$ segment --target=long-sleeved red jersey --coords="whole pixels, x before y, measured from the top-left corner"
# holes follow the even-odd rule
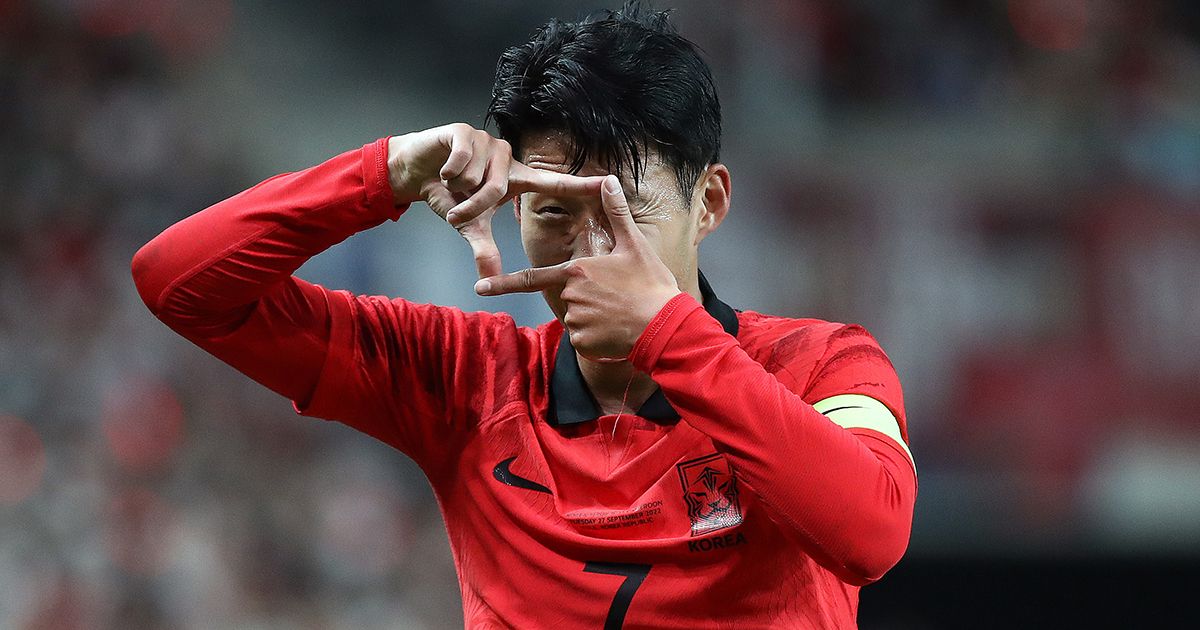
[[[394,446],[420,464],[439,500],[458,572],[467,628],[843,628],[855,626],[859,586],[877,579],[898,561],[907,545],[916,491],[899,382],[888,359],[870,335],[858,326],[777,317],[729,308],[702,281],[703,305],[683,292],[666,304],[641,335],[630,359],[661,388],[634,416],[601,415],[582,380],[576,357],[558,320],[533,328],[516,326],[509,316],[331,291],[290,275],[306,260],[353,234],[400,216],[387,181],[386,138],[303,171],[275,177],[173,225],[139,251],[132,265],[139,292],[157,318],[207,351],[292,401],[300,413],[340,421]],[[900,431],[844,428],[813,408],[813,403],[855,393],[891,412]]]

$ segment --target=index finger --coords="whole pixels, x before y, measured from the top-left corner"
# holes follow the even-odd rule
[[[604,180],[603,176],[580,176],[540,169],[534,169],[514,160],[511,165],[509,175],[509,194],[514,195],[529,192],[560,196],[593,196],[599,194]]]
[[[520,271],[481,279],[475,285],[475,290],[479,295],[488,296],[502,295],[519,292],[524,293],[539,291],[563,284],[567,281],[571,260],[554,266],[526,268]]]

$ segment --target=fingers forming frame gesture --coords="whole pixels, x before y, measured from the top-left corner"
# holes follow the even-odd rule
[[[603,208],[613,231],[614,246],[609,254],[573,259],[553,266],[527,268],[517,272],[483,278],[476,283],[476,291],[483,296],[560,289],[558,294],[567,306],[563,321],[575,350],[596,361],[624,361],[641,333],[663,305],[680,292],[676,279],[659,257],[635,222],[618,179],[610,174],[605,178],[601,194]]]
[[[536,192],[561,196],[589,196],[598,194],[603,178],[578,176],[532,169],[513,159],[510,143],[465,124],[455,123],[398,138],[404,158],[395,169],[393,188],[406,191],[397,195],[400,201],[424,200],[459,232],[471,247],[480,279],[502,273],[501,255],[493,237],[491,221],[498,207],[522,193]]]
[[[496,274],[490,277],[485,277],[476,283],[476,292],[482,295],[500,295],[518,292],[536,292],[566,283],[575,267],[580,263],[576,260],[570,260],[556,265],[544,267],[533,267],[507,274]],[[645,237],[636,225],[618,179],[611,174],[603,178],[604,183],[601,194],[603,205],[613,230],[614,247],[610,255],[617,255],[625,252],[644,253],[648,246]]]

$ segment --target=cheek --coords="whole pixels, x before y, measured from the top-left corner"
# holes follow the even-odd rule
[[[687,261],[692,250],[690,238],[685,226],[673,224],[669,226],[663,226],[651,233],[647,234],[647,238],[666,266],[678,275],[685,270],[681,268]]]
[[[525,217],[521,223],[521,233],[522,243],[531,264],[536,267],[549,266],[570,260],[573,240],[571,229],[566,225],[554,226],[546,225],[546,221],[533,217]]]
[[[588,218],[585,224],[583,236],[586,240],[583,247],[585,255],[602,255],[611,252],[615,246],[615,242],[611,233],[606,230],[603,224],[593,218]]]

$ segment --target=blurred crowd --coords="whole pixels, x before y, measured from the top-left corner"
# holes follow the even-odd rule
[[[707,52],[727,115],[723,156],[734,174],[734,210],[702,252],[702,264],[721,297],[738,308],[863,323],[882,341],[903,381],[921,488],[911,555],[1200,553],[1200,233],[1200,6],[1183,0],[1139,2],[1064,0],[866,2],[678,0],[675,21]],[[276,172],[300,168],[383,135],[459,119],[480,125],[496,56],[551,16],[574,18],[599,5],[586,2],[283,3],[275,8],[226,0],[0,0],[0,593],[0,628],[446,628],[461,626],[457,587],[439,511],[417,468],[389,449],[337,425],[295,416],[289,405],[176,337],[145,312],[128,276],[132,252],[169,224]],[[352,289],[492,309],[470,293],[470,255],[428,217],[408,216],[373,235],[358,236],[301,272],[307,278]],[[500,302],[528,325],[550,316],[537,302]],[[510,225],[500,236],[512,268],[519,246]]]

